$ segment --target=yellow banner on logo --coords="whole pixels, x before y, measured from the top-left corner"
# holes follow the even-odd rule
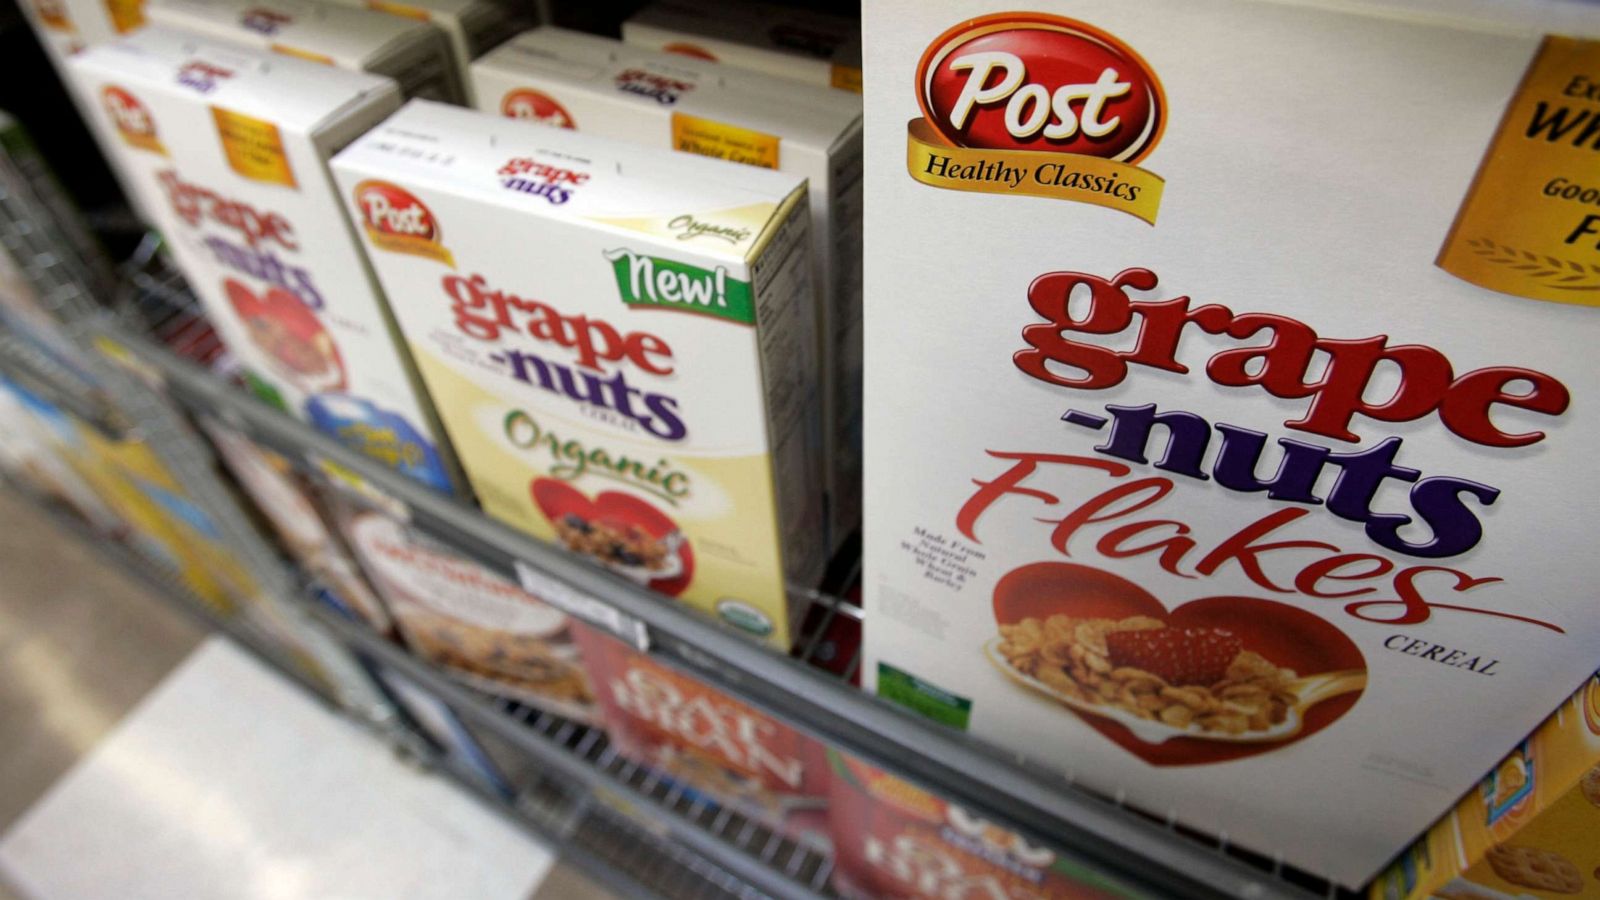
[[[373,246],[386,251],[418,256],[435,260],[453,269],[455,267],[452,253],[435,239],[383,231],[366,224],[365,231]]]
[[[1435,263],[1446,271],[1479,287],[1536,300],[1600,306],[1600,159],[1596,135],[1600,114],[1594,100],[1600,96],[1600,42],[1547,36],[1513,97]]]
[[[950,146],[942,142],[926,119],[918,118],[908,123],[907,167],[912,178],[926,185],[949,190],[1042,197],[1091,204],[1123,212],[1154,225],[1165,184],[1160,176],[1132,165],[1096,157],[1051,151],[975,149]]]
[[[152,133],[148,134],[131,131],[119,128],[119,133],[125,142],[134,147],[156,153],[164,156],[168,155],[164,146],[156,135]]]
[[[780,137],[720,122],[674,112],[672,119],[672,139],[674,149],[720,159],[772,169],[779,167]]]
[[[105,5],[116,31],[121,35],[139,29],[144,23],[143,0],[105,0]]]
[[[297,184],[277,127],[272,123],[212,106],[211,111],[226,158],[231,168],[243,177],[266,183],[279,184],[294,188]]]

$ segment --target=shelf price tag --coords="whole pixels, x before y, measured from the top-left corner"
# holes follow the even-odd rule
[[[523,589],[572,616],[609,631],[643,652],[649,649],[650,642],[648,630],[643,622],[618,610],[606,603],[546,574],[521,560],[515,560],[514,565],[519,581]]]

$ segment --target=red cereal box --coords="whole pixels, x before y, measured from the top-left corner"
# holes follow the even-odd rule
[[[628,758],[651,767],[718,802],[769,825],[798,836],[821,839],[828,778],[824,749],[818,741],[690,676],[672,669],[612,637],[578,625],[574,632],[595,688],[603,721],[615,747]]]
[[[829,817],[837,867],[833,885],[846,897],[891,900],[903,898],[936,898],[942,900],[1037,900],[1048,897],[1087,900],[1135,896],[1116,883],[1018,835],[854,757],[830,748],[826,754],[831,768]]]

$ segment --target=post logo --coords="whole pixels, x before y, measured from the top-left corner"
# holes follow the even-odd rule
[[[661,51],[667,53],[685,56],[706,61],[717,62],[718,58],[710,51],[692,43],[680,42],[675,42],[662,46]]]
[[[155,122],[148,110],[135,96],[118,86],[108,85],[101,92],[102,103],[121,137],[128,145],[166,156],[167,152],[158,137]]]
[[[64,0],[36,0],[34,8],[41,25],[50,30],[71,34],[76,34],[76,29],[65,6]]]
[[[286,13],[272,9],[260,7],[256,7],[247,10],[241,15],[240,23],[243,27],[266,36],[275,36],[284,26],[293,23],[293,17]]]
[[[453,254],[442,244],[440,228],[431,211],[417,198],[399,186],[384,181],[368,180],[357,184],[352,196],[358,208],[363,228],[371,244],[377,249],[429,258],[454,268]]]
[[[524,88],[510,90],[503,98],[501,104],[501,114],[506,117],[527,120],[554,127],[569,129],[576,129],[575,121],[565,108],[558,102],[547,95],[535,90]]]
[[[916,70],[917,100],[924,116],[908,124],[908,172],[918,182],[943,189],[1044,197],[1104,206],[1154,224],[1163,187],[1162,178],[1136,165],[1158,145],[1165,123],[1165,94],[1151,67],[1132,49],[1113,36],[1076,20],[1036,13],[1003,13],[966,21],[943,33],[925,50]]]

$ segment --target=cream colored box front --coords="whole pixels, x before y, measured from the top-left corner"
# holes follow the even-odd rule
[[[427,485],[450,490],[454,467],[388,318],[384,303],[326,167],[331,154],[397,108],[401,99],[391,80],[255,51],[152,25],[127,38],[88,51],[72,59],[75,85],[106,145],[116,150],[112,162],[135,188],[213,324],[262,398]]]
[[[20,0],[19,4],[54,64],[64,72],[65,60],[73,54],[108,41],[142,26],[144,19],[142,0]]]
[[[532,15],[518,12],[512,4],[490,0],[328,0],[345,6],[374,11],[417,21],[428,22],[442,30],[448,38],[453,66],[466,103],[473,104],[475,99],[469,69],[472,62],[503,42],[531,23]]]
[[[635,146],[415,100],[334,159],[335,175],[415,358],[486,512],[527,532],[594,557],[629,578],[787,648],[789,621],[784,577],[811,584],[824,562],[813,293],[804,182],[794,176]]]
[[[744,0],[656,0],[622,24],[623,39],[629,44],[759,71],[792,80],[861,93],[861,54],[860,25],[852,18],[796,7]]]
[[[1005,0],[866,3],[867,459],[863,680],[880,694],[1074,776],[1078,783],[1259,854],[1357,888],[1431,823],[1591,673],[1600,657],[1592,515],[1600,499],[1594,448],[1600,444],[1600,155],[1600,41],[1544,35],[1578,26],[1600,32],[1593,5],[1554,3],[1281,3],[1240,0],[1041,0],[1020,10]]]
[[[145,12],[151,21],[196,34],[337,67],[368,72],[395,79],[405,97],[417,97],[462,103],[464,95],[445,32],[425,22],[314,0],[151,0]]]
[[[860,516],[861,378],[861,103],[854,95],[638,48],[607,38],[547,27],[526,32],[472,65],[481,109],[601,136],[772,168],[808,179],[815,251],[814,283],[822,286],[822,393],[825,455],[829,465],[830,535],[835,546],[857,528]]]

